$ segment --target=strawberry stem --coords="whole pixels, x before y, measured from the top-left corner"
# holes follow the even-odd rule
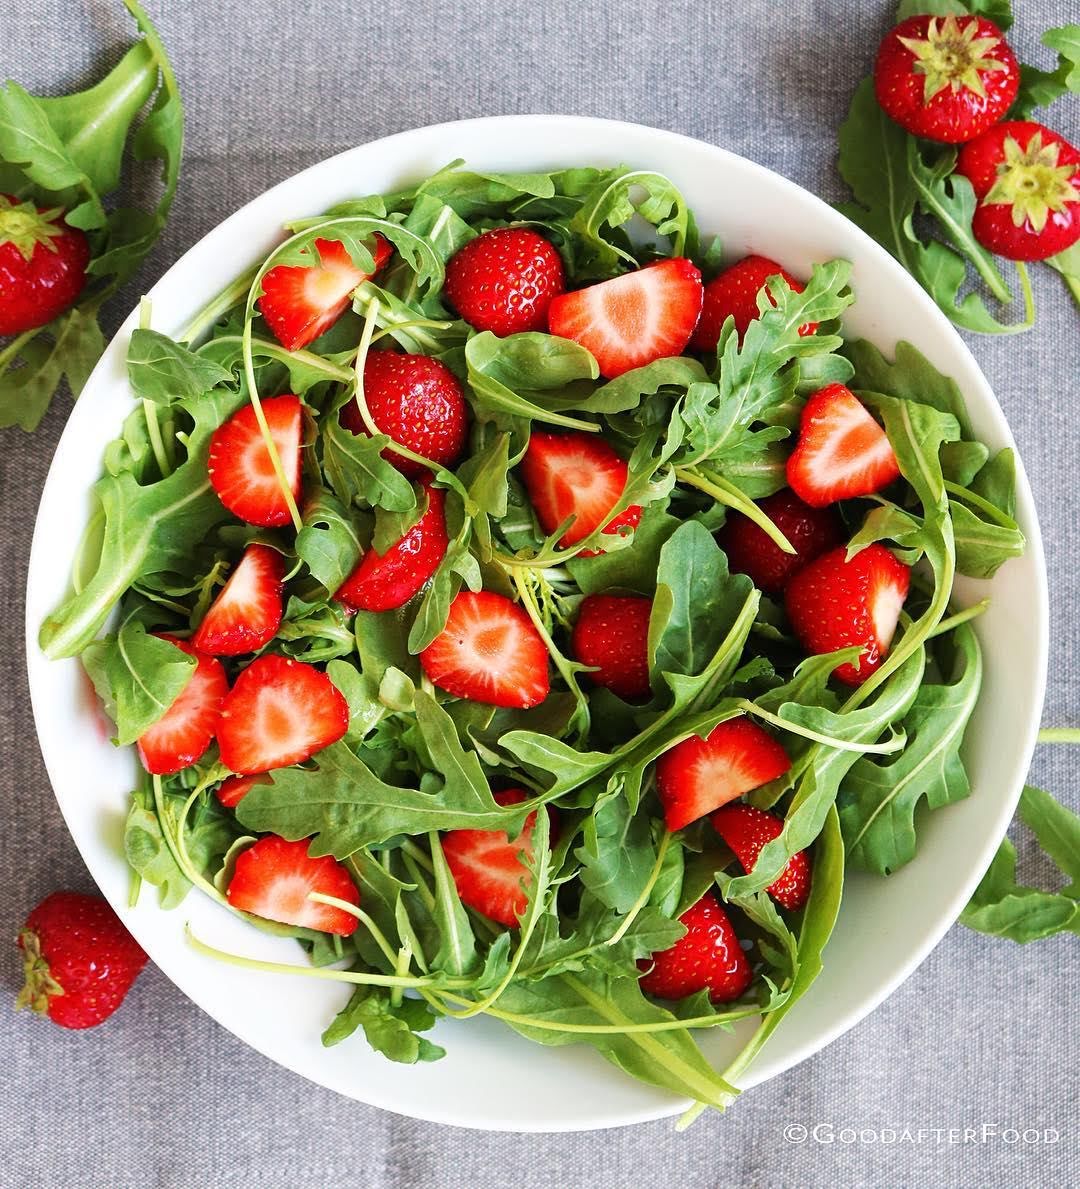
[[[1069,728],[1044,728],[1038,732],[1038,742],[1050,744],[1080,744],[1080,728]]]

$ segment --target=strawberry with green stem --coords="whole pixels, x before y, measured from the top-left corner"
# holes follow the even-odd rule
[[[90,255],[88,239],[82,231],[67,225],[61,208],[39,208],[30,202],[21,202],[11,196],[0,194],[0,335],[19,335],[46,325],[75,303],[84,286]]]

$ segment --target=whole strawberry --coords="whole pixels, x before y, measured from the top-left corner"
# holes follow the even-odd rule
[[[47,324],[73,304],[83,288],[90,255],[88,242],[83,231],[67,226],[60,208],[40,209],[33,204],[0,193],[0,335],[15,335]]]
[[[726,1002],[739,998],[753,979],[752,969],[726,912],[713,894],[707,893],[678,918],[688,931],[669,949],[653,954],[651,960],[639,960],[638,967],[646,972],[640,979],[641,989],[656,998],[679,999],[707,989],[713,1002]]]
[[[648,631],[653,599],[637,596],[594,594],[583,599],[572,634],[571,645],[576,660],[595,669],[588,675],[593,683],[609,689],[621,698],[629,700],[646,697],[650,691],[648,652]]]
[[[1029,261],[1044,259],[1066,250],[1080,240],[1080,152],[1064,138],[1043,125],[1030,121],[1007,121],[996,125],[963,147],[957,161],[956,171],[969,179],[978,202],[971,224],[976,238],[991,251],[1011,259]]]
[[[110,907],[101,897],[65,891],[51,894],[32,910],[16,941],[24,953],[25,984],[17,999],[17,1007],[28,1006],[62,1026],[73,1029],[91,1028],[107,1019],[120,1005],[148,958]]]
[[[559,254],[546,239],[526,227],[505,227],[484,232],[461,248],[449,261],[446,271],[445,295],[462,318],[477,330],[491,332],[500,337],[522,332],[546,330],[548,309],[553,298],[565,291],[563,264]]]
[[[874,71],[875,92],[880,105],[888,116],[914,135],[945,143],[964,143],[998,122],[1012,104],[1020,86],[1020,66],[998,27],[984,17],[915,15],[900,23],[885,36],[880,47]]]
[[[750,255],[733,264],[705,285],[701,315],[690,344],[696,351],[715,352],[724,322],[729,316],[733,317],[737,335],[741,341],[751,322],[759,318],[758,295],[765,288],[770,303],[776,305],[766,288],[768,280],[779,277],[783,279],[794,292],[801,293],[804,285],[774,261],[760,255]],[[817,329],[817,323],[807,323],[798,329],[801,336],[811,336]]]

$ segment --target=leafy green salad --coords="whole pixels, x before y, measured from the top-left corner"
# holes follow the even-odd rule
[[[973,607],[951,606],[956,575],[986,579],[1025,547],[1014,514],[1014,458],[974,440],[959,389],[907,343],[893,357],[842,334],[842,314],[854,300],[846,261],[821,262],[804,278],[703,235],[672,181],[644,170],[577,168],[537,174],[475,173],[456,162],[418,184],[298,220],[268,259],[213,299],[174,340],[152,329],[149,308],[127,354],[134,407],[108,450],[69,596],[40,629],[49,657],[80,656],[116,728],[117,745],[138,744],[143,763],[124,834],[135,899],[148,883],[171,910],[196,888],[264,930],[296,938],[307,959],[285,968],[191,943],[226,960],[341,980],[352,994],[323,1034],[328,1046],[359,1031],[394,1062],[436,1061],[445,1051],[426,1035],[439,1018],[488,1014],[539,1045],[588,1044],[625,1073],[703,1107],[725,1108],[748,1064],[819,973],[849,864],[885,876],[914,858],[921,815],[969,795],[961,744],[983,675]],[[760,1022],[729,1069],[713,1069],[694,1035],[746,1019]]]

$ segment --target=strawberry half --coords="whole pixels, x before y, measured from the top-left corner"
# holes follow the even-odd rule
[[[349,611],[362,610],[378,612],[399,608],[415,596],[433,576],[446,553],[448,540],[444,511],[444,491],[429,485],[426,489],[428,506],[416,524],[382,554],[369,549],[336,593],[335,598]]]
[[[161,638],[170,642],[183,652],[196,658],[197,665],[187,684],[160,719],[139,737],[137,744],[146,771],[158,775],[169,775],[180,771],[200,759],[210,745],[218,726],[224,700],[228,692],[228,681],[220,662],[187,642],[168,635],[154,633]]]
[[[522,478],[544,534],[551,534],[572,515],[573,521],[560,538],[559,545],[570,546],[592,533],[604,522],[623,494],[628,478],[628,463],[599,437],[583,432],[554,433],[533,429],[528,447],[520,465]],[[602,532],[615,535],[623,529],[636,527],[640,521],[642,508],[632,504],[611,521]]]
[[[888,652],[910,584],[910,569],[878,542],[866,546],[848,562],[844,545],[819,557],[789,581],[786,593],[787,612],[796,635],[809,653],[821,654],[856,645],[865,648],[858,668],[848,662],[835,669],[835,676],[849,685],[861,685],[879,666]]]
[[[309,840],[289,841],[276,835],[266,835],[238,855],[226,895],[233,908],[279,923],[345,936],[353,934],[359,923],[357,918],[343,909],[308,899],[309,893],[316,892],[359,906],[360,896],[345,866],[331,856],[311,857],[308,852]]]
[[[758,503],[761,510],[780,530],[796,550],[795,554],[787,554],[752,520],[738,512],[730,512],[717,538],[727,556],[731,572],[747,574],[761,590],[771,594],[780,593],[793,575],[815,558],[841,541],[841,523],[833,508],[815,508],[805,504],[791,489],[784,489]]]
[[[504,227],[484,232],[463,246],[447,263],[444,294],[462,318],[477,330],[491,332],[499,336],[546,329],[548,310],[552,299],[565,290],[563,263],[558,252],[546,239],[527,227]]]
[[[803,502],[813,507],[823,507],[836,501],[876,493],[900,477],[900,470],[895,454],[885,433],[864,406],[846,386],[834,382],[810,397],[802,411],[798,442],[787,463],[787,482]]]
[[[630,273],[555,297],[548,310],[548,327],[552,334],[578,342],[594,355],[602,375],[610,379],[661,358],[681,355],[689,342],[702,311],[703,289],[700,270],[686,258],[661,260]]]
[[[255,785],[270,783],[270,778],[263,774],[255,776],[232,776],[223,781],[216,789],[216,795],[221,805],[227,808],[234,808]]]
[[[573,655],[580,662],[597,670],[588,675],[593,683],[607,688],[626,700],[646,697],[650,692],[648,649],[648,630],[653,600],[639,596],[589,595],[583,600],[571,637]]]
[[[256,304],[276,338],[287,350],[296,351],[306,346],[330,328],[347,308],[353,291],[365,280],[379,272],[392,253],[391,245],[380,233],[374,233],[371,249],[375,264],[374,272],[368,274],[356,267],[343,243],[335,240],[317,239],[314,244],[320,258],[309,266],[277,266],[268,271],[261,281],[263,293]]]
[[[452,372],[440,360],[420,355],[378,350],[368,352],[363,372],[364,396],[372,419],[377,429],[399,444],[437,465],[452,466],[464,450],[468,428],[467,408],[460,384]],[[340,423],[356,435],[366,434],[367,430],[356,402],[351,400],[339,411]],[[382,456],[407,477],[414,478],[424,473],[424,466],[387,448]]]
[[[741,342],[750,323],[760,317],[757,298],[772,277],[781,277],[796,294],[803,291],[804,285],[774,261],[759,255],[750,255],[734,264],[705,285],[701,316],[690,344],[696,350],[707,352],[715,351],[723,324],[728,316],[733,316],[738,337]],[[805,336],[813,334],[817,328],[817,323],[808,323],[799,328],[799,334]],[[770,303],[774,304],[771,294],[767,294]]]
[[[291,521],[290,511],[257,420],[253,406],[247,404],[214,431],[210,445],[208,467],[210,481],[222,504],[242,521],[263,527],[283,526]],[[262,408],[294,499],[299,496],[301,485],[302,408],[299,399],[292,394],[262,400]]]
[[[511,840],[505,831],[464,829],[447,832],[442,838],[443,851],[460,898],[465,905],[500,923],[513,928],[527,908],[532,876],[525,864],[532,861],[536,815],[535,811],[529,814],[520,833]],[[518,804],[529,799],[522,789],[510,789],[493,794],[495,801],[502,806]],[[551,822],[550,829],[552,835],[557,827],[554,811],[545,808]]]
[[[781,776],[790,769],[790,760],[781,744],[745,715],[721,722],[704,740],[696,735],[680,742],[659,757],[656,766],[656,783],[668,829],[675,832],[749,791]]]
[[[748,804],[739,802],[724,806],[711,816],[713,826],[724,842],[732,851],[744,872],[752,871],[764,846],[782,833],[783,819]],[[794,911],[802,907],[808,898],[811,884],[811,866],[809,857],[805,851],[798,851],[788,862],[780,875],[766,890],[783,908]]]
[[[550,687],[548,652],[543,640],[524,610],[509,599],[496,593],[462,591],[452,602],[445,628],[419,656],[423,671],[436,686],[457,697],[497,706],[523,709],[538,705],[547,697]]]
[[[235,774],[252,775],[303,762],[345,735],[350,715],[346,700],[326,674],[306,663],[267,653],[255,659],[239,676],[222,707],[218,738],[221,762]]]
[[[726,912],[712,893],[708,893],[678,918],[688,931],[670,948],[638,961],[638,968],[647,972],[639,979],[642,990],[657,998],[676,1000],[707,989],[713,1002],[728,1002],[740,997],[753,980],[752,969]]]
[[[197,648],[217,656],[232,656],[257,651],[270,642],[277,633],[283,614],[282,594],[284,585],[285,561],[280,553],[266,545],[252,544],[247,547],[239,563],[205,615],[192,639]]]

